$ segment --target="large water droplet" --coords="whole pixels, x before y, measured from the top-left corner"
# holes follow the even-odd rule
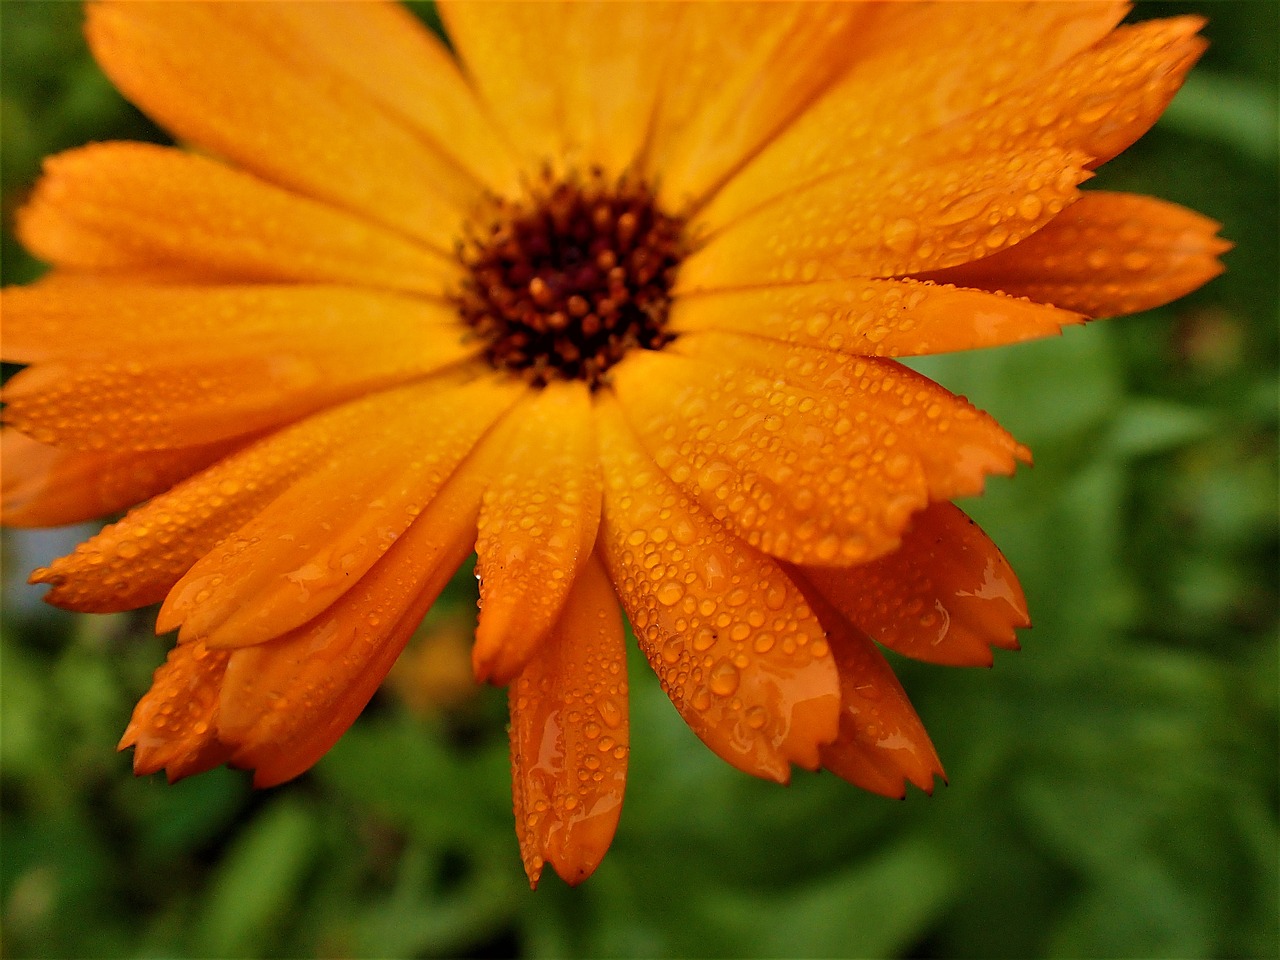
[[[708,681],[711,691],[719,696],[728,696],[735,692],[740,682],[740,677],[738,669],[726,659],[721,658],[712,666]]]

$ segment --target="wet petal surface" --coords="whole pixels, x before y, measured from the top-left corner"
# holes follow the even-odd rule
[[[585,384],[553,383],[526,398],[499,427],[492,442],[502,460],[495,467],[480,510],[476,571],[480,584],[480,613],[472,659],[478,679],[507,684],[519,674],[557,619],[572,586],[591,553],[599,525],[601,494],[590,399]]]
[[[6,525],[21,527],[56,526],[93,519],[125,509],[167,489],[179,481],[233,453],[242,443],[236,440],[200,446],[149,452],[123,450],[83,451],[63,449],[42,444],[16,430],[0,430],[0,460],[3,464],[3,483],[0,489],[0,517]]]
[[[644,453],[613,401],[605,396],[596,407],[606,494],[602,545],[609,570],[641,647],[671,700],[693,731],[722,758],[745,772],[782,782],[789,780],[791,762],[813,770],[818,763],[818,747],[835,737],[839,704],[835,669],[822,628],[795,587],[776,564],[736,538],[679,490]]]
[[[860,356],[910,356],[1007,344],[1057,334],[1063,326],[1084,322],[1080,315],[1014,297],[991,294],[987,284],[982,291],[909,280],[850,279],[711,292],[680,298],[673,306],[669,325],[679,331],[719,330],[762,337]]]
[[[350,72],[334,69],[330,58],[299,43],[289,21],[301,17],[325,17],[324,11],[279,13],[277,4],[219,4],[187,0],[183,2],[99,2],[87,7],[86,35],[96,58],[119,91],[179,138],[296,193],[353,212],[448,253],[465,214],[482,193],[482,186],[439,149],[367,95],[367,88],[350,82]],[[461,95],[464,89],[456,86],[438,95]]]
[[[617,599],[599,559],[591,558],[574,583],[562,613],[550,636],[510,689],[512,780],[516,825],[526,872],[535,888],[545,863],[550,863],[565,881],[575,885],[586,879],[600,863],[616,831],[626,780],[629,738],[625,637]]]
[[[130,272],[164,269],[184,271],[190,279],[216,280],[345,282],[437,295],[456,282],[459,268],[445,255],[355,217],[263,182],[212,159],[169,148],[139,143],[102,143],[76,149],[46,159],[41,180],[17,219],[17,231],[25,246],[44,261],[75,271]]]
[[[84,448],[159,449],[219,441],[286,422],[332,403],[417,378],[464,360],[476,352],[478,344],[465,342],[454,317],[445,306],[416,298],[337,287],[303,286],[189,287],[107,283],[94,289],[101,299],[89,300],[86,290],[62,284],[10,289],[5,295],[5,358],[36,363],[11,379],[4,389],[5,420],[43,442]]]
[[[482,480],[469,474],[466,466],[443,487],[401,538],[357,584],[305,626],[269,642],[232,651],[220,697],[219,738],[234,746],[233,763],[255,769],[254,785],[261,787],[279,784],[305,771],[332,747],[368,703],[437,596],[473,549]]]
[[[292,486],[261,513],[198,562],[173,589],[163,607],[156,626],[161,633],[180,625],[184,639],[205,638],[214,646],[242,646],[263,642],[306,623],[352,587],[405,531],[493,422],[514,402],[524,387],[507,380],[482,379],[460,387],[412,387],[383,395],[384,421],[377,432],[352,440],[320,469]]]
[[[1216,236],[1220,224],[1187,209],[1152,198],[1117,193],[1089,192],[1035,235],[1012,248],[985,259],[930,275],[935,280],[995,289],[1049,303],[1093,317],[1121,316],[1161,306],[1197,288],[1224,271],[1218,257],[1232,245]]]
[[[945,502],[934,504],[914,516],[898,550],[869,563],[846,569],[806,569],[805,576],[840,613],[879,642],[906,656],[952,666],[991,666],[991,646],[1017,650],[1015,627],[1030,627],[1025,598],[1009,564],[980,528],[956,506]]]

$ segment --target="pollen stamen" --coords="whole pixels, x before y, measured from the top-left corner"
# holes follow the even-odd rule
[[[597,169],[584,178],[572,177],[558,181],[545,171],[522,202],[492,196],[458,246],[457,255],[469,273],[454,298],[463,319],[488,345],[484,355],[495,368],[513,371],[538,387],[554,379],[581,379],[596,389],[607,371],[632,349],[660,349],[674,338],[665,328],[675,271],[687,250],[683,220],[660,212],[647,185],[625,176],[610,184]]]

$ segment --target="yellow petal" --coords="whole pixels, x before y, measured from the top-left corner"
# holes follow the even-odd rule
[[[377,431],[351,440],[319,470],[295,483],[267,508],[194,565],[171,592],[160,613],[156,628],[163,633],[181,624],[181,639],[207,638],[211,646],[240,647],[268,641],[311,620],[354,586],[412,523],[485,432],[525,387],[509,380],[483,379],[461,387],[439,388],[427,383],[380,395],[385,419]]]
[[[303,773],[332,747],[368,703],[432,603],[473,548],[482,485],[464,465],[364,577],[311,622],[270,642],[232,651],[220,697],[218,737],[234,747],[232,763],[255,770],[254,785],[266,788]]]
[[[1017,245],[985,259],[933,274],[932,279],[994,289],[1076,310],[1093,317],[1122,316],[1163,305],[1201,286],[1224,270],[1218,257],[1232,246],[1216,235],[1221,225],[1187,209],[1152,198],[1118,193],[1088,192],[1040,231]]]
[[[219,441],[285,422],[344,399],[420,377],[470,357],[479,346],[464,342],[462,329],[448,307],[422,299],[336,287],[204,287],[103,284],[94,289],[59,284],[5,290],[5,359],[38,363],[15,376],[4,389],[5,420],[46,443],[83,448],[159,449]]]
[[[668,324],[673,331],[719,330],[762,337],[861,356],[911,356],[1007,344],[1057,334],[1063,326],[1084,322],[1079,314],[990,292],[986,283],[980,291],[908,280],[846,280],[717,291],[680,298],[673,304]],[[1040,232],[1024,243],[1034,243]]]
[[[839,711],[838,678],[821,626],[796,588],[775,563],[737,539],[676,488],[643,452],[611,396],[601,393],[596,405],[605,494],[602,546],[609,571],[642,648],[674,705],[693,731],[724,760],[749,773],[781,782],[789,780],[791,762],[813,770],[819,760],[819,747],[835,738]]]
[[[882,644],[902,654],[930,662],[956,666],[991,666],[991,647],[1018,649],[1014,628],[1030,626],[1024,593],[1006,559],[975,523],[951,503],[936,503],[914,516],[899,549],[872,562],[845,569],[806,568],[805,576],[842,615]]]
[[[139,143],[100,143],[46,158],[43,173],[28,204],[18,212],[17,231],[25,246],[39,258],[66,269],[110,272],[171,271],[187,279],[348,283],[438,295],[455,285],[460,271],[451,258],[346,213],[275,187],[213,160],[174,149]]]
[[[591,553],[599,523],[601,494],[589,395],[583,383],[552,383],[527,397],[498,427],[493,444],[499,456],[480,511],[476,572],[480,583],[480,616],[472,656],[477,678],[505,685],[518,675],[557,619],[571,587]]]
[[[375,434],[386,421],[386,404],[395,403],[396,393],[365,398],[306,419],[235,452],[137,509],[76,548],[74,552],[33,573],[32,582],[52,584],[45,601],[64,608],[92,612],[108,612],[131,609],[161,601],[179,579],[202,557],[260,512],[295,481],[318,470],[356,437]],[[127,454],[142,459],[183,452]],[[102,457],[106,454],[88,453],[81,457]]]
[[[97,2],[87,8],[86,36],[100,65],[123,94],[180,139],[229,160],[267,181],[360,215],[449,253],[464,216],[482,193],[481,185],[397,116],[387,112],[326,55],[301,44],[289,21],[304,17],[325,17],[322,6],[284,16],[274,11],[276,4],[229,4],[185,2]]]
[[[532,888],[536,886],[545,862],[549,862],[566,882],[575,885],[586,879],[600,863],[611,842],[618,822],[626,783],[629,733],[625,638],[617,599],[599,559],[592,558],[582,567],[552,633],[510,689],[512,780],[516,825],[524,864]]]
[[[0,462],[4,463],[0,495],[0,517],[6,525],[17,527],[45,527],[81,522],[117,512],[161,492],[234,451],[244,440],[238,440],[162,451],[142,452],[126,450],[82,451],[62,449],[42,444],[13,429],[0,430]]]

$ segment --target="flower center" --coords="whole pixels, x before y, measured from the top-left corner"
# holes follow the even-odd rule
[[[545,172],[524,203],[493,197],[458,246],[458,255],[469,274],[453,298],[465,322],[487,343],[485,355],[494,368],[514,371],[538,387],[554,379],[581,379],[596,389],[606,371],[632,349],[659,349],[674,338],[665,328],[675,271],[686,250],[683,220],[658,211],[648,186],[625,177],[610,185],[597,170],[586,177],[556,181]]]

